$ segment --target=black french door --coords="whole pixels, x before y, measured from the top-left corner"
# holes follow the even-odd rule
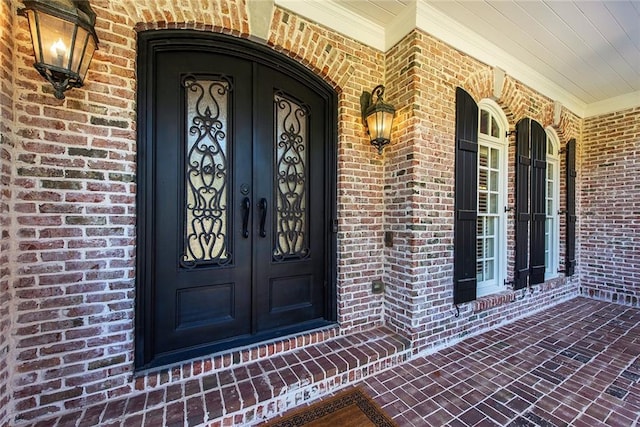
[[[157,366],[324,325],[335,319],[334,263],[335,237],[331,229],[334,207],[334,190],[335,98],[332,91],[301,72],[291,72],[290,64],[247,42],[189,32],[142,33],[139,61],[141,71],[140,104],[140,174],[139,259],[137,319],[137,368]]]

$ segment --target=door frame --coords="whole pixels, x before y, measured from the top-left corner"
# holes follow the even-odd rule
[[[325,204],[326,229],[324,233],[326,240],[325,269],[326,273],[325,306],[326,320],[335,322],[337,318],[337,231],[334,225],[337,221],[337,94],[329,84],[299,63],[286,56],[258,43],[228,35],[190,30],[151,30],[138,33],[137,78],[137,170],[136,219],[136,274],[134,354],[134,370],[140,371],[161,366],[150,357],[153,344],[153,308],[148,301],[153,301],[153,283],[154,259],[146,259],[153,254],[154,223],[153,219],[154,163],[150,156],[154,155],[153,124],[151,119],[155,102],[153,89],[156,53],[164,51],[185,51],[202,50],[251,60],[275,69],[305,84],[324,98],[328,106],[328,118],[325,131],[328,136],[324,154],[326,159]]]

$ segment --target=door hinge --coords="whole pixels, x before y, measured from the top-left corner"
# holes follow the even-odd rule
[[[337,233],[338,231],[338,221],[337,219],[333,219],[331,222],[331,230],[333,233]]]

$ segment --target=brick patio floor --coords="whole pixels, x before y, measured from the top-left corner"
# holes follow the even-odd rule
[[[640,426],[640,309],[581,298],[577,298],[507,325],[471,338],[433,354],[415,359],[365,380],[361,385],[400,426],[589,426]]]
[[[410,350],[405,342],[386,328],[374,329],[345,337],[339,337],[251,363],[234,365],[169,382],[169,373],[163,373],[156,388],[33,422],[26,420],[18,424],[22,427],[160,427],[252,425],[274,414],[285,400],[300,397],[304,404],[312,403],[313,396],[302,398],[304,390],[321,389],[338,391],[346,385],[360,384],[400,426],[589,426],[640,426],[640,309],[576,297],[551,308],[466,340],[435,353],[406,361]]]

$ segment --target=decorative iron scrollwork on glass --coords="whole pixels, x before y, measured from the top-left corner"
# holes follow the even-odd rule
[[[223,265],[231,262],[230,236],[229,193],[229,170],[228,155],[231,142],[228,126],[230,121],[229,94],[233,89],[231,82],[226,76],[210,76],[206,79],[198,79],[192,75],[186,75],[182,82],[185,89],[186,123],[185,185],[184,250],[180,265],[191,267],[199,265]]]
[[[309,122],[309,108],[278,91],[274,96],[275,134],[275,186],[274,243],[273,258],[276,262],[309,257],[308,230],[308,216],[307,197],[308,189],[307,170],[308,158],[307,154]]]

